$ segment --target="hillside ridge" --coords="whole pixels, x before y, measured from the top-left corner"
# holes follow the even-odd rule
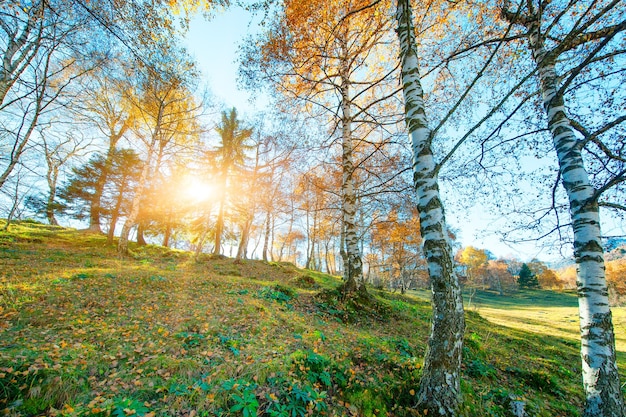
[[[427,298],[370,289],[371,298],[341,301],[337,289],[341,279],[317,272],[299,269],[291,264],[202,256],[196,261],[190,253],[155,246],[131,247],[132,256],[120,258],[103,236],[23,221],[0,233],[0,393],[0,409],[5,415],[124,416],[247,416],[256,415],[279,416],[411,416],[421,373],[421,365],[429,331],[430,307]],[[468,312],[464,352],[462,416],[507,416],[510,401],[523,401],[532,416],[577,416],[583,400],[579,374],[578,342],[573,338],[497,325],[480,316],[487,306]],[[513,315],[517,305],[512,301],[508,307]],[[624,352],[620,352],[620,366],[625,366]]]

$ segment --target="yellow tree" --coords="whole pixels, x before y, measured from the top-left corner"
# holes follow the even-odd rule
[[[82,92],[79,97],[82,107],[86,110],[82,116],[102,134],[105,144],[105,162],[99,174],[90,206],[89,219],[89,230],[96,232],[101,232],[101,200],[113,166],[113,159],[119,143],[133,124],[134,107],[125,93],[133,88],[131,79],[123,76],[123,72],[119,67],[120,63],[116,59],[115,63],[109,63],[109,67],[95,73],[84,82]]]
[[[609,290],[613,292],[615,297],[621,297],[626,295],[626,259],[622,258],[623,259],[617,259],[611,260],[607,262],[607,269],[606,271]]]
[[[482,284],[484,288],[485,281],[485,275],[480,272],[484,272],[484,268],[487,264],[488,258],[486,251],[483,249],[479,249],[472,246],[464,247],[459,254],[459,262],[465,266],[467,271],[467,277],[469,282],[474,285]]]
[[[387,275],[388,285],[394,289],[399,289],[403,293],[415,282],[421,282],[426,281],[426,262],[421,253],[422,240],[420,235],[414,231],[419,230],[419,217],[414,207],[408,207],[403,210],[399,207],[393,207],[387,216],[373,225],[371,234],[372,246],[375,257],[371,259],[378,262],[378,269],[382,269]]]
[[[541,288],[546,289],[551,288],[555,288],[559,289],[563,288],[563,284],[555,272],[551,269],[543,262],[536,259],[533,259],[528,265],[532,272],[536,275],[539,282]]]
[[[496,289],[500,295],[504,295],[505,290],[509,290],[517,287],[516,278],[511,274],[509,266],[504,260],[489,260],[485,268],[485,273],[489,282],[490,287]]]
[[[327,120],[329,134],[333,139],[337,137],[341,150],[341,183],[342,235],[340,252],[343,258],[344,272],[344,296],[362,287],[362,263],[360,251],[360,235],[356,217],[359,206],[356,171],[360,161],[356,161],[355,150],[369,134],[360,130],[364,125],[384,122],[381,110],[397,89],[389,76],[396,70],[384,57],[389,54],[384,45],[389,36],[390,22],[383,3],[375,5],[372,15],[354,13],[370,3],[364,0],[323,1],[285,0],[280,5],[280,11],[268,25],[268,30],[245,45],[241,76],[252,88],[262,83],[271,86],[279,97],[323,120]]]
[[[192,89],[195,73],[193,64],[188,59],[184,52],[164,45],[160,53],[170,53],[168,60],[158,56],[155,58],[161,66],[162,71],[156,72],[153,68],[144,66],[142,62],[138,62],[138,72],[142,77],[136,91],[127,91],[128,96],[137,112],[132,129],[137,145],[142,146],[145,153],[144,165],[136,189],[135,196],[120,235],[117,252],[127,253],[130,230],[138,223],[145,191],[149,185],[149,181],[156,179],[166,156],[176,149],[176,145],[193,139],[198,133],[196,121],[198,114],[199,106],[193,97]]]

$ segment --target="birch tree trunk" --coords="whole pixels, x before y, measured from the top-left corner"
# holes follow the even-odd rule
[[[362,280],[362,262],[359,247],[359,239],[356,224],[356,194],[354,184],[354,169],[352,135],[352,120],[349,90],[350,83],[347,73],[347,69],[342,68],[341,83],[340,89],[341,93],[342,125],[342,204],[345,251],[341,253],[344,257],[344,296],[354,292],[359,288],[359,284]]]
[[[32,118],[29,123],[27,122],[28,112],[26,112],[21,116],[22,120],[19,129],[13,133],[15,136],[14,142],[8,156],[8,165],[0,175],[0,189],[2,189],[27,148],[26,146],[29,141],[31,136],[38,124],[40,115],[44,109],[50,102],[44,104],[44,99],[48,90],[49,78],[49,68],[51,59],[51,55],[47,54],[44,67],[42,71],[43,76],[41,80],[35,80],[35,90],[34,109],[32,112]],[[23,126],[28,126],[24,134],[20,137]]]
[[[0,77],[0,107],[4,108],[3,104],[8,93],[17,81],[31,64],[42,47],[43,40],[49,35],[45,31],[45,14],[46,2],[42,1],[33,3],[28,11],[24,10],[27,15],[22,17],[14,16],[4,13],[9,23],[4,23],[2,30],[6,36],[5,41],[6,45],[1,52]],[[25,22],[23,27],[19,27],[24,20]]]
[[[309,218],[307,213],[307,229],[310,230],[309,235],[307,242],[307,259],[305,265],[305,269],[311,269],[315,270],[316,261],[315,254],[316,242],[319,247],[318,236],[318,232],[317,219],[318,215],[317,200],[313,207],[312,220],[312,224],[309,228]]]
[[[172,232],[172,226],[170,222],[168,220],[165,225],[164,238],[163,236],[162,246],[168,248],[170,247],[170,240]],[[169,214],[173,216],[172,212]]]
[[[283,260],[283,256],[285,248],[287,245],[287,241],[290,237],[292,233],[293,229],[293,225],[295,220],[294,207],[294,203],[293,199],[291,200],[290,215],[289,224],[287,232],[284,239],[282,240],[280,248],[278,254],[278,262],[281,262]]]
[[[228,175],[228,166],[225,166],[221,175],[220,182],[220,196],[218,214],[216,221],[214,241],[215,245],[212,252],[213,255],[221,255],[222,239],[223,233],[225,220],[224,219],[225,214],[226,194],[226,189],[228,181],[227,177]]]
[[[111,245],[113,242],[116,225],[118,220],[120,216],[120,213],[124,198],[124,193],[126,192],[126,188],[127,178],[123,176],[121,184],[114,208],[112,211],[111,217],[107,234],[107,244]]]
[[[252,212],[246,220],[242,228],[241,236],[240,241],[237,252],[236,256],[236,260],[247,259],[247,253],[250,235],[250,230],[252,226],[254,214]]]
[[[418,208],[420,219],[420,229],[424,244],[424,254],[426,258],[431,282],[433,315],[432,324],[417,401],[417,408],[421,411],[427,410],[428,415],[447,416],[455,416],[460,402],[460,374],[463,340],[465,326],[463,304],[459,283],[453,267],[453,258],[442,203],[440,199],[436,166],[431,147],[431,131],[428,126],[420,78],[417,49],[409,0],[397,0],[396,18],[398,25],[397,33],[400,43],[400,53],[402,82],[405,104],[405,115],[412,146],[413,160],[414,184],[418,199]]]
[[[559,83],[556,70],[556,57],[546,51],[538,22],[530,25],[529,43],[538,72],[544,107],[558,160],[562,184],[568,196],[574,236],[574,254],[577,267],[577,283],[581,336],[581,349],[583,384],[586,398],[583,414],[586,417],[622,417],[626,415],[620,384],[616,361],[615,344],[611,312],[609,304],[602,244],[599,210],[594,188],[585,169],[580,147],[565,108],[563,95],[559,90]]]
[[[225,203],[224,201],[225,197],[222,197],[219,208],[218,215],[216,223],[215,236],[215,245],[213,251],[213,255],[221,255],[222,238],[224,226],[224,207]],[[225,193],[225,191],[222,192]]]
[[[268,257],[269,239],[271,231],[270,229],[271,225],[271,212],[269,209],[266,214],[265,225],[265,229],[263,245],[262,254],[262,260],[267,262],[268,261]]]
[[[48,197],[46,204],[46,217],[50,225],[58,225],[58,222],[55,216],[54,206],[56,194],[58,177],[59,171],[59,166],[55,164],[56,161],[50,161],[49,162],[49,170],[47,176],[47,180],[49,188],[49,192]]]

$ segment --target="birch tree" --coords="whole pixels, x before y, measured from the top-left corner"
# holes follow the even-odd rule
[[[26,151],[39,123],[43,113],[48,112],[64,90],[76,77],[75,70],[77,59],[70,47],[72,41],[78,42],[76,35],[80,30],[85,22],[68,12],[61,13],[52,6],[61,6],[56,3],[52,4],[45,1],[36,1],[22,7],[6,2],[0,3],[0,31],[3,35],[0,44],[0,146],[3,155],[0,159],[0,189],[4,185]]]
[[[454,270],[453,255],[439,189],[437,174],[439,169],[434,158],[432,146],[432,132],[428,122],[419,70],[419,57],[414,30],[411,5],[409,0],[398,0],[396,13],[397,31],[400,47],[400,57],[406,120],[413,153],[414,184],[418,199],[418,208],[420,219],[420,230],[431,283],[433,312],[431,329],[418,396],[418,409],[427,411],[429,415],[452,416],[456,415],[461,395],[460,386],[460,372],[464,331],[465,327],[463,304],[459,282]]]
[[[55,213],[58,182],[61,169],[70,159],[82,155],[91,144],[82,137],[76,135],[72,132],[67,132],[64,138],[59,138],[55,140],[49,134],[41,134],[42,141],[42,145],[47,166],[46,179],[49,190],[45,205],[45,215],[50,225],[58,225]]]
[[[358,155],[367,142],[367,134],[360,129],[369,123],[381,124],[393,117],[388,111],[380,112],[396,91],[390,76],[396,69],[382,58],[381,50],[388,36],[389,23],[382,4],[377,5],[375,12],[367,17],[354,12],[368,3],[360,0],[335,2],[288,0],[280,3],[280,9],[269,26],[269,30],[257,39],[251,39],[244,50],[242,77],[252,85],[269,84],[283,101],[295,104],[320,120],[325,120],[333,144],[336,138],[340,153],[343,238],[340,252],[344,261],[344,295],[355,292],[360,287],[364,289],[360,245],[361,236],[357,216],[359,205],[358,171],[362,161]]]
[[[626,29],[622,1],[583,1],[559,2],[527,1],[520,3],[518,13],[509,1],[503,3],[502,14],[507,20],[522,27],[536,72],[548,129],[551,135],[558,162],[560,181],[567,195],[574,239],[574,255],[577,266],[577,284],[579,304],[583,382],[586,398],[583,416],[622,416],[626,414],[616,363],[614,334],[605,273],[599,205],[599,199],[603,192],[624,180],[625,171],[623,165],[606,183],[594,188],[583,158],[583,146],[592,139],[589,134],[583,139],[579,139],[566,100],[567,95],[577,97],[572,92],[591,85],[583,73],[593,71],[592,63],[611,62],[625,52],[616,37]],[[603,132],[621,124],[626,118],[622,115],[609,118],[594,137],[597,141]],[[575,64],[566,66],[567,72],[563,73],[559,64],[564,58]],[[599,146],[606,152],[611,153],[608,147]],[[582,103],[573,102],[573,107],[580,107]],[[601,79],[607,75],[600,73]]]

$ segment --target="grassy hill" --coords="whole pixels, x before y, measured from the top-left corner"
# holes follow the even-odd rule
[[[132,257],[120,258],[102,236],[29,222],[13,225],[9,233],[0,232],[0,411],[5,415],[174,416],[304,416],[308,415],[351,416],[409,416],[412,412],[429,327],[430,305],[424,294],[402,296],[381,291],[372,291],[373,298],[337,301],[338,278],[296,268],[292,264],[243,261],[208,256],[195,262],[188,253],[152,246],[132,248]],[[467,315],[462,388],[464,393],[463,416],[505,416],[510,400],[525,400],[529,413],[536,416],[578,416],[582,400],[574,295],[535,291],[502,298],[485,292],[475,295]],[[616,311],[621,370],[626,368],[624,311]]]

